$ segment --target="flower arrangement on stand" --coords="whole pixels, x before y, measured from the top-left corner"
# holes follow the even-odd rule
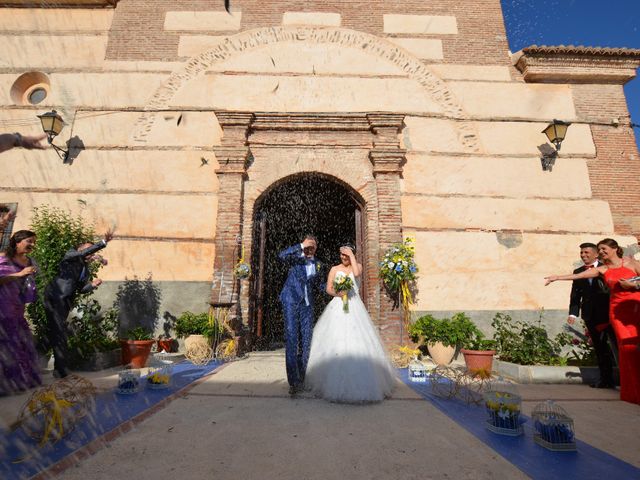
[[[395,244],[387,250],[380,264],[379,274],[385,286],[392,295],[396,296],[398,303],[402,305],[403,311],[403,318],[405,329],[408,328],[410,317],[410,307],[414,302],[411,285],[417,278],[418,269],[414,259],[415,251],[411,238],[407,237],[402,243]]]

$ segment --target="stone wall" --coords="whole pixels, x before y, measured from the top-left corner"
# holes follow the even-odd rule
[[[530,51],[512,59],[508,51],[499,0],[382,2],[378,1],[234,1],[232,16],[210,1],[127,0],[110,9],[44,9],[0,8],[0,37],[6,53],[0,60],[0,131],[38,132],[37,114],[55,107],[68,124],[56,142],[82,145],[71,164],[62,165],[51,152],[13,150],[0,156],[3,178],[0,201],[20,204],[15,229],[27,227],[32,206],[47,202],[94,218],[98,232],[116,223],[119,237],[107,250],[111,262],[101,276],[110,283],[101,296],[106,304],[122,279],[151,274],[166,294],[165,309],[175,315],[187,309],[204,311],[221,265],[232,265],[220,248],[241,235],[249,252],[253,206],[262,193],[287,176],[309,171],[325,174],[348,186],[366,202],[368,283],[377,286],[376,263],[385,247],[405,234],[415,238],[420,274],[415,312],[468,311],[484,322],[489,312],[503,310],[529,317],[544,307],[551,323],[565,315],[570,284],[542,287],[545,274],[569,271],[576,265],[579,243],[613,235],[624,246],[635,248],[640,231],[639,162],[621,85],[635,75],[636,57],[618,52],[563,52],[579,60],[552,63],[550,53]],[[309,124],[322,122],[326,115],[371,117],[374,111],[404,119],[402,124],[384,132],[365,120],[367,130],[356,135],[330,127],[297,130],[281,126],[249,129],[262,113],[303,114]],[[573,122],[552,172],[541,170],[539,149],[547,142],[542,130],[552,118]],[[388,344],[399,339],[397,314],[387,308],[385,293],[377,288],[365,299]],[[29,72],[40,72],[39,81],[49,94],[41,104],[28,103]],[[241,144],[232,140],[229,112],[247,116]],[[248,308],[249,282],[243,282],[237,300],[245,312]],[[346,179],[341,170],[348,164],[354,174]],[[181,281],[186,285],[180,304]]]

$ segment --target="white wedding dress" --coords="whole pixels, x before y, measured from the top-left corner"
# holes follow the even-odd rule
[[[327,306],[314,328],[305,382],[306,389],[327,400],[342,403],[359,403],[378,402],[390,396],[396,382],[395,371],[388,358],[368,313],[359,295],[358,283],[350,272],[355,287],[349,292],[349,312],[344,312],[342,298],[334,297]],[[345,275],[342,271],[336,275]]]

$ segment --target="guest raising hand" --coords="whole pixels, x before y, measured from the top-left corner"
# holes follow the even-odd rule
[[[623,257],[623,250],[614,239],[607,238],[600,241],[597,245],[600,258],[604,264],[595,268],[588,269],[580,273],[569,275],[553,275],[545,278],[545,285],[560,280],[574,280],[596,278],[602,275],[610,290],[609,318],[617,339],[619,354],[620,384],[620,399],[632,403],[640,404],[640,281],[633,278],[640,275],[640,262],[632,258]]]

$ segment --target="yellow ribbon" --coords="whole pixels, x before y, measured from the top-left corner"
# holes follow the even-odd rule
[[[407,281],[402,281],[400,287],[400,297],[403,308],[403,318],[405,325],[408,330],[410,315],[410,307],[413,303],[412,295]]]
[[[54,391],[45,391],[32,400],[29,405],[29,408],[32,414],[36,409],[37,401],[41,402],[47,413],[45,419],[46,424],[44,433],[40,445],[44,445],[48,440],[51,433],[57,426],[58,432],[58,440],[64,436],[63,421],[63,410],[72,407],[73,403],[67,400],[57,398]]]

